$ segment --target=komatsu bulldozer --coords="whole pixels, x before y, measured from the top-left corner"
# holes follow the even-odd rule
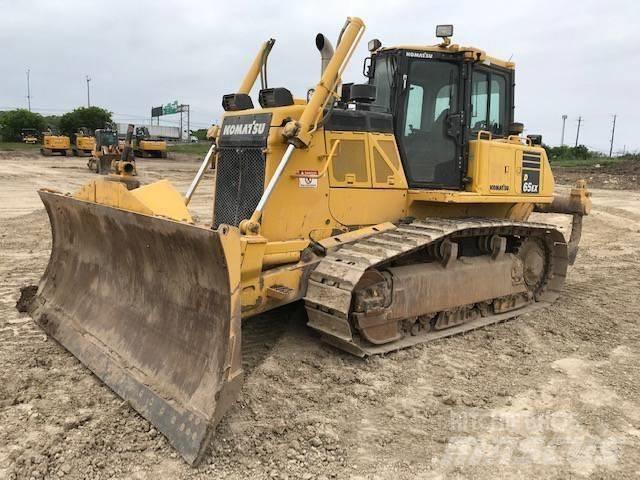
[[[266,85],[266,61],[275,41],[265,41],[237,91],[224,95],[222,124],[209,130],[212,146],[185,195],[166,179],[129,190],[126,183],[98,178],[71,195],[46,189],[39,192],[50,219],[54,240],[49,264],[29,308],[36,322],[162,432],[189,464],[201,460],[217,423],[237,398],[242,381],[241,320],[300,300],[305,306],[308,324],[323,341],[357,356],[376,355],[500,322],[551,305],[561,293],[568,267],[576,255],[584,215],[589,213],[591,199],[583,183],[564,195],[555,194],[553,175],[539,136],[522,136],[522,125],[514,122],[514,63],[491,57],[480,49],[451,44],[452,26],[439,26],[437,45],[383,46],[373,39],[364,65],[367,80],[360,84],[343,83],[342,75],[364,31],[362,19],[349,17],[334,48],[323,34],[315,38],[322,57],[321,78],[306,98],[295,98],[287,88]],[[195,224],[187,206],[211,160],[216,164],[212,225]],[[567,239],[554,225],[528,221],[534,211],[572,215],[572,230]],[[262,80],[255,105],[250,93],[258,76]]]

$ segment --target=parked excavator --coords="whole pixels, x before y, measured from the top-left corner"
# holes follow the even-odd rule
[[[74,136],[74,139],[72,147],[73,155],[76,156],[91,156],[95,146],[95,137],[87,127],[80,127]]]
[[[167,158],[167,142],[159,138],[151,136],[147,127],[143,126],[141,127],[136,127],[134,152],[136,156],[146,158],[146,157]]]
[[[63,156],[70,156],[72,153],[70,137],[57,133],[54,128],[49,128],[44,132],[42,134],[42,144],[40,151],[43,156],[50,156],[54,153],[57,153]]]
[[[569,264],[575,259],[584,215],[590,212],[590,195],[582,183],[565,196],[554,192],[553,175],[539,136],[522,136],[523,126],[514,122],[514,63],[489,56],[482,49],[451,44],[452,26],[437,26],[438,44],[392,47],[372,39],[365,65],[366,83],[343,83],[342,75],[366,27],[360,18],[348,18],[334,48],[323,34],[315,38],[322,57],[322,76],[307,98],[295,98],[288,89],[267,86],[266,61],[275,41],[265,41],[237,91],[223,96],[222,124],[209,130],[212,146],[185,195],[166,179],[128,190],[127,183],[98,178],[71,195],[46,189],[38,191],[50,218],[54,240],[49,265],[29,306],[35,321],[163,433],[189,464],[201,461],[218,422],[239,395],[242,379],[241,320],[298,301],[304,302],[309,325],[323,341],[358,356],[381,354],[499,322],[551,305],[560,295]],[[196,225],[187,206],[211,160],[216,163],[213,226]],[[553,224],[528,221],[534,211],[572,215],[572,229],[567,239]],[[261,80],[257,107],[249,94],[259,75]]]

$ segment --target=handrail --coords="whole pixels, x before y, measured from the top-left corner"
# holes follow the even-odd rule
[[[307,178],[318,179],[323,177],[326,173],[335,155],[338,146],[341,141],[340,139],[336,139],[328,155],[324,166],[322,170],[317,174],[310,174],[312,175],[304,174],[292,174],[291,177],[296,178]]]

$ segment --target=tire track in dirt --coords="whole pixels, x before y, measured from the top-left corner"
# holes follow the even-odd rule
[[[50,245],[48,220],[35,197],[33,214],[5,217],[36,182],[28,174],[15,179],[17,199],[0,190],[0,478],[222,478],[485,478],[507,477],[554,478],[587,475],[615,478],[637,478],[640,444],[636,411],[640,411],[639,377],[636,352],[640,350],[637,287],[640,282],[639,232],[635,224],[640,206],[627,192],[596,192],[594,214],[586,218],[583,245],[560,300],[553,307],[502,324],[381,357],[359,360],[320,343],[294,309],[250,319],[243,328],[243,347],[246,381],[239,401],[220,424],[205,464],[195,469],[185,466],[161,435],[117,397],[59,345],[45,337],[31,321],[14,310],[20,286],[37,282],[47,263]],[[512,455],[490,465],[476,464],[462,449],[461,438],[490,449],[493,439],[504,437],[526,450],[524,459],[538,458],[545,452],[563,453],[562,445],[521,443],[526,430],[482,430],[459,422],[458,416],[512,415],[535,420],[554,410],[567,415],[573,433],[599,436],[608,429],[624,441],[612,464],[594,465],[565,461],[552,464],[516,463]],[[81,170],[50,169],[47,163],[0,159],[0,171],[32,172],[40,182],[69,190]],[[171,177],[180,189],[186,189],[197,163],[141,162],[144,179]],[[192,205],[204,222],[210,214],[211,195],[206,183]],[[551,427],[533,431],[533,438],[563,441]]]

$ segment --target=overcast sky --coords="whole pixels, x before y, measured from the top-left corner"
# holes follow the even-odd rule
[[[221,96],[236,90],[260,43],[273,36],[277,41],[269,61],[269,85],[287,87],[300,97],[318,81],[320,59],[314,45],[315,34],[322,31],[334,42],[347,14],[362,17],[368,27],[362,43],[353,58],[344,81],[363,82],[361,72],[367,39],[378,38],[386,45],[435,43],[434,32],[436,23],[454,23],[454,42],[483,48],[488,54],[516,62],[516,120],[523,122],[528,133],[542,133],[546,143],[559,144],[563,113],[568,116],[564,142],[574,144],[578,115],[584,118],[579,141],[597,150],[608,151],[613,113],[618,115],[614,149],[640,150],[640,26],[640,1],[539,1],[501,2],[405,0],[367,1],[327,0],[308,2],[258,1],[232,0],[150,1],[0,0],[0,109],[26,107],[26,70],[31,69],[32,110],[45,114],[59,114],[86,103],[86,75],[91,76],[91,103],[111,110],[118,121],[142,122],[149,119],[151,107],[176,100],[192,106],[192,128],[202,128],[219,120]],[[178,116],[163,118],[165,124],[177,124]]]

